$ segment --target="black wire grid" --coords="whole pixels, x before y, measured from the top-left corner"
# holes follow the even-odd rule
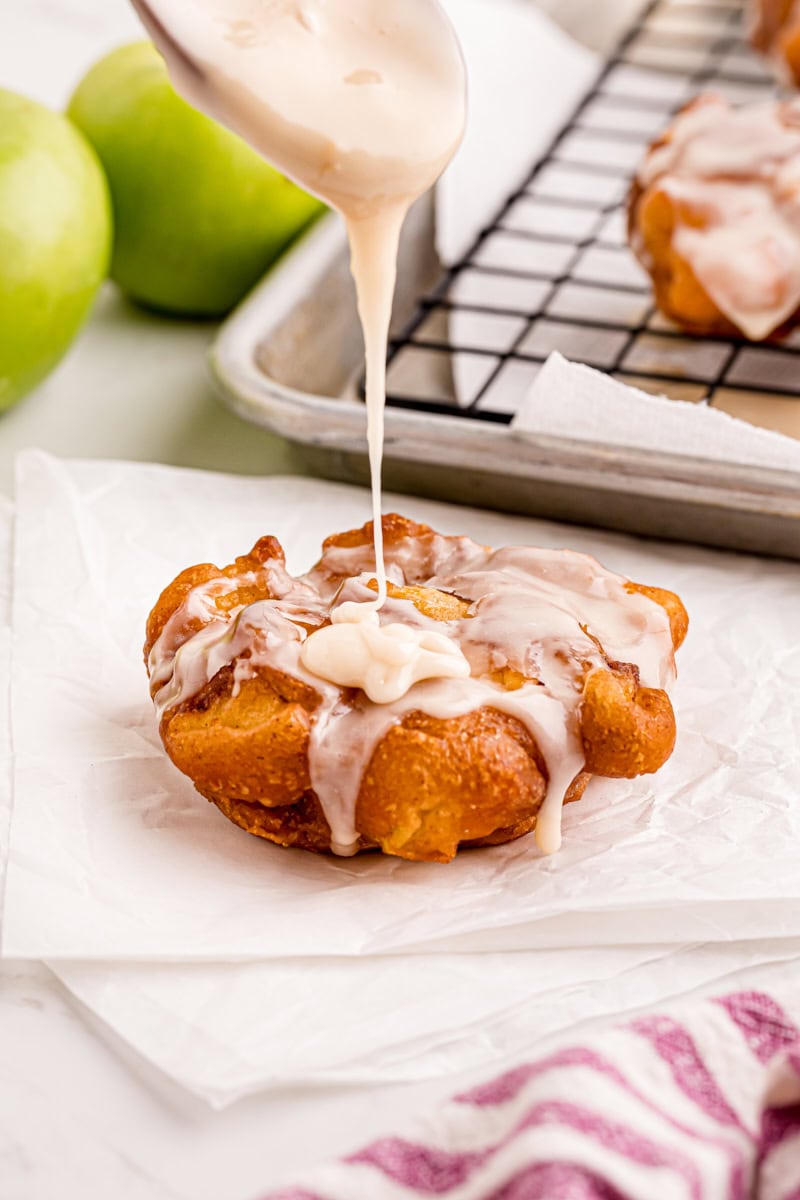
[[[709,404],[751,421],[800,436],[800,331],[777,344],[754,345],[733,338],[686,336],[654,309],[650,282],[626,244],[624,205],[629,183],[646,148],[682,104],[708,88],[740,104],[775,95],[773,79],[742,39],[742,5],[736,0],[656,0],[632,27],[594,85],[545,155],[460,262],[453,266],[430,294],[422,298],[411,322],[390,347],[387,400],[391,406],[509,424],[546,357],[553,349],[648,391]]]

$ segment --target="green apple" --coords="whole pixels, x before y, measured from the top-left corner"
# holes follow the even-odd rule
[[[0,89],[0,410],[7,409],[40,382],[64,354],[87,315],[108,267],[111,237],[111,217],[108,191],[103,171],[91,147],[65,117],[19,95]]]
[[[212,317],[226,313],[253,285],[300,230],[319,214],[323,206],[281,175],[236,136],[189,105],[173,90],[162,58],[149,42],[123,46],[98,62],[77,87],[67,113],[91,141],[106,169],[113,200],[115,235],[111,275],[125,293],[138,302],[165,312]]]

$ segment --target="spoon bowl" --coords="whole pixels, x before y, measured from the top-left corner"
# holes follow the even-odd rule
[[[371,201],[407,204],[429,188],[450,160],[462,137],[466,110],[466,73],[457,37],[438,0],[267,0],[255,5],[252,0],[130,0],[167,64],[175,88],[192,104],[234,130],[288,177],[347,215],[366,216]]]

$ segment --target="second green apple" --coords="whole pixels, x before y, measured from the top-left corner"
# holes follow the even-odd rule
[[[67,113],[93,145],[108,175],[114,211],[115,236],[111,275],[124,292],[140,303],[169,313],[210,317],[224,314],[243,297],[293,238],[321,212],[323,206],[273,169],[240,139],[191,107],[173,91],[162,59],[150,43],[135,43],[112,52],[89,71],[72,97]]]

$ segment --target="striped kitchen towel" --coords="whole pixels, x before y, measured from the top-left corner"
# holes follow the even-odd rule
[[[449,1200],[800,1200],[800,982],[786,993],[742,991],[604,1029],[506,1073],[455,1098],[428,1119],[417,1138],[385,1137],[340,1161],[308,1172],[299,1184],[271,1194],[263,1200],[406,1200],[410,1197],[445,1197]]]

